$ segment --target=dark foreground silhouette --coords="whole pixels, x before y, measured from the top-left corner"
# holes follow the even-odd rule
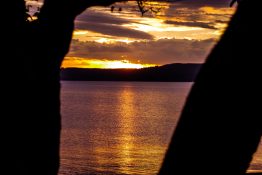
[[[38,15],[39,19],[33,22],[28,22],[24,0],[9,0],[1,2],[1,16],[3,16],[0,29],[1,35],[1,100],[1,166],[0,174],[11,175],[56,175],[59,168],[59,152],[60,132],[61,126],[60,119],[60,66],[63,59],[68,50],[70,43],[74,26],[74,21],[75,17],[88,7],[95,5],[109,5],[116,0],[46,0]]]
[[[238,9],[231,21],[228,28],[218,43],[208,57],[206,62],[202,67],[197,77],[188,97],[170,144],[160,171],[158,175],[191,175],[195,174],[208,175],[241,175],[245,174],[260,141],[262,125],[261,121],[262,117],[261,112],[261,83],[257,80],[261,79],[261,69],[259,64],[261,57],[261,45],[256,43],[261,40],[260,13],[260,7],[256,6],[256,0],[242,0],[239,4]]]
[[[7,0],[2,2],[0,31],[2,44],[1,49],[1,132],[1,174],[10,175],[57,175],[59,167],[59,146],[61,125],[60,120],[60,88],[59,79],[61,62],[68,51],[74,26],[73,24],[74,18],[86,8],[92,5],[110,5],[114,0],[45,0],[45,4],[38,15],[39,19],[30,23],[26,22],[26,13],[24,0]],[[259,7],[255,5],[256,0],[242,0],[238,11],[224,36],[210,55],[206,63],[200,72],[190,94],[161,170],[159,174],[182,174],[186,175],[195,174],[243,174],[247,168],[255,151],[261,135],[261,112],[259,103],[261,95],[261,86],[259,82],[261,71],[259,61],[261,46],[253,41],[261,41],[260,28],[258,24],[260,20]]]

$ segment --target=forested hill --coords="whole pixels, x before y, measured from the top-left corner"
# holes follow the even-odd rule
[[[194,81],[195,77],[201,66],[201,64],[182,64],[174,63],[176,64],[171,64],[160,66],[147,68],[137,69],[101,69],[79,68],[61,68],[61,80],[80,81],[148,81],[171,82],[190,82]]]

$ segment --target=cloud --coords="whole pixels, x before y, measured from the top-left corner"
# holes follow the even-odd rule
[[[171,3],[168,9],[166,9],[165,14],[165,23],[168,24],[173,24],[177,26],[181,25],[185,26],[194,27],[199,27],[207,29],[212,29],[220,31],[223,31],[226,25],[218,25],[218,23],[222,23],[225,24],[229,21],[235,10],[235,8],[230,8],[227,3],[230,1],[224,0],[219,1],[215,0],[193,0],[182,0],[184,1],[180,1],[177,3]]]
[[[231,0],[179,0],[175,3],[178,5],[185,6],[191,8],[196,8],[205,6],[218,7],[228,7]]]
[[[140,39],[146,39],[151,40],[155,38],[151,35],[147,33],[142,31],[136,30],[122,26],[124,24],[132,23],[134,22],[126,18],[123,18],[117,17],[108,13],[104,13],[90,9],[78,17],[75,23],[75,26],[76,30],[87,30],[106,35],[109,35],[119,37],[133,38]]]
[[[68,56],[71,57],[79,57],[89,59],[98,59],[117,60],[121,60],[125,59],[134,62],[141,61],[141,63],[156,64],[181,63],[202,63],[213,46],[215,42],[213,39],[203,40],[172,39],[161,39],[157,41],[137,42],[130,43],[128,44],[119,42],[107,44],[108,43],[85,42],[81,42],[77,40],[73,40],[71,50]]]
[[[89,9],[82,14],[77,17],[77,21],[86,22],[95,23],[112,24],[124,24],[132,22],[131,20],[123,18],[120,18],[107,13],[103,13],[98,11],[96,11],[93,9]]]
[[[184,26],[197,27],[212,29],[217,29],[216,27],[212,26],[213,25],[207,23],[194,21],[192,22],[188,22],[174,21],[168,20],[164,22],[167,24],[182,25]]]
[[[119,37],[135,38],[140,39],[145,39],[152,40],[154,37],[151,35],[147,33],[140,31],[132,29],[117,25],[108,24],[98,23],[86,22],[82,22],[78,21],[77,23],[76,21],[76,29],[81,30],[87,30],[99,33],[106,35],[109,35]]]
[[[218,33],[223,30],[233,13],[233,9],[228,7],[229,0],[185,0],[169,4],[165,3],[168,8],[165,8],[162,17],[161,15],[157,17],[158,21],[154,20],[149,16],[142,18],[139,15],[127,10],[127,6],[124,10],[122,14],[113,13],[98,8],[88,10],[77,18],[76,23],[76,29],[81,30],[87,30],[106,35],[105,37],[110,37],[112,40],[117,37],[130,38],[137,39],[137,42],[127,43],[121,42],[101,43],[90,41],[85,41],[73,40],[70,52],[66,60],[76,58],[86,60],[129,60],[136,63],[139,59],[140,63],[155,64],[182,63],[201,63],[205,61],[205,59],[215,43],[215,39],[198,40],[180,39],[173,37],[178,37],[174,33],[181,35],[179,30],[172,30],[175,28],[168,25],[183,26],[187,26],[192,28],[196,27],[207,33],[209,32],[218,37]],[[156,30],[150,33],[152,34],[146,33],[143,29],[143,24],[141,28],[132,28],[129,26],[135,26],[145,22],[145,26],[152,27],[151,30]],[[164,32],[173,34],[167,37]],[[194,34],[198,36],[200,35],[199,31]],[[189,38],[186,32],[184,38]],[[166,37],[170,39],[159,39],[159,38]],[[169,27],[170,27],[170,30],[163,30]],[[192,34],[192,29],[189,33]],[[190,37],[194,38],[198,37]]]
[[[159,34],[159,30],[168,28],[170,24],[176,27],[182,26],[193,27],[208,29],[207,34],[210,34],[209,37],[216,37],[224,28],[232,13],[232,8],[230,8],[220,5],[223,0],[210,0],[206,1],[200,0],[196,2],[192,0],[184,0],[174,3],[162,3],[163,7],[162,15],[159,16],[153,19],[153,16],[148,15],[142,17],[133,10],[138,8],[135,2],[130,2],[123,4],[125,6],[122,13],[111,13],[109,8],[100,7],[98,8],[90,8],[77,18],[76,22],[76,30],[87,30],[103,35],[104,38],[120,38],[124,39],[127,38],[141,40],[152,40],[161,38],[167,35],[163,32]],[[181,36],[181,32],[170,28],[170,31],[164,31],[168,33],[172,32],[172,37],[177,37]],[[91,39],[91,35],[84,37],[82,34],[81,39],[86,40]],[[217,25],[218,21],[224,21],[223,24]],[[145,31],[150,28],[150,33]],[[209,30],[218,30],[214,32]],[[122,7],[121,4],[116,6]],[[189,36],[185,36],[185,38],[189,38]],[[207,6],[209,4],[214,6]],[[158,26],[154,24],[159,23]]]
[[[174,17],[186,19],[195,19],[195,21],[200,20],[210,20],[210,17],[215,16],[215,17],[219,17],[219,16],[228,18],[228,17],[232,15],[235,9],[236,8],[231,8],[227,6],[213,6],[205,5],[201,6],[200,4],[194,6],[194,4],[182,3],[181,4],[171,3],[168,8],[165,12],[165,15],[169,17]],[[213,0],[209,0],[211,1]]]

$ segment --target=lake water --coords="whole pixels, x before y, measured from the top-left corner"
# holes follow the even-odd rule
[[[60,175],[155,175],[160,167],[165,152],[182,108],[192,83],[156,82],[91,82],[63,81],[61,94],[62,104],[62,121],[61,156],[61,162]],[[260,148],[252,163],[251,170],[262,170],[262,149]]]

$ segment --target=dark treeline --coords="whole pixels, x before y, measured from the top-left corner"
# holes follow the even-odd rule
[[[146,81],[169,82],[190,82],[194,81],[195,77],[201,66],[201,64],[169,64],[167,65],[154,67],[138,69],[101,69],[79,68],[65,68],[61,69],[61,80],[80,81]]]

